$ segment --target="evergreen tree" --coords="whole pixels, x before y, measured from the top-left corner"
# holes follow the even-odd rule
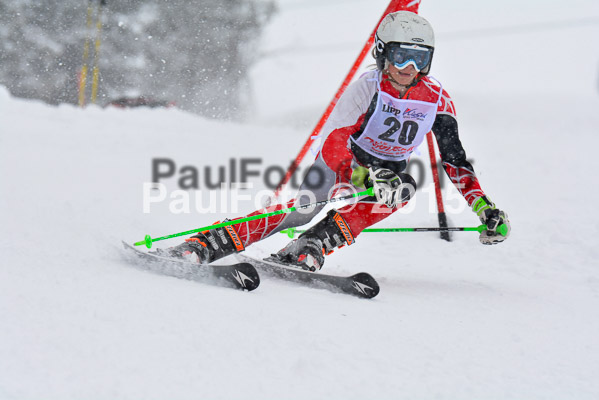
[[[248,98],[247,73],[256,58],[257,41],[262,28],[275,9],[271,0],[108,0],[102,10],[101,42],[99,63],[100,79],[97,103],[104,104],[119,97],[143,95],[175,102],[178,107],[211,117],[239,117]],[[95,22],[100,0],[38,0],[0,0],[0,84],[4,85],[17,97],[39,99],[51,104],[67,103],[78,104],[78,76],[83,63],[83,50],[86,37],[90,39],[88,82],[91,81],[95,39],[97,32],[95,24],[89,30],[86,23],[88,6],[92,7]]]

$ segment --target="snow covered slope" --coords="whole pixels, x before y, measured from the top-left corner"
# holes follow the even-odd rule
[[[439,47],[433,71],[455,97],[464,143],[486,191],[510,216],[514,233],[502,246],[482,247],[475,234],[454,235],[454,243],[441,242],[436,234],[363,234],[354,245],[330,255],[325,268],[331,274],[368,271],[381,282],[381,295],[369,301],[264,279],[256,292],[244,293],[141,272],[123,261],[119,243],[189,229],[252,210],[251,200],[242,202],[237,210],[212,214],[172,213],[168,199],[143,213],[143,182],[150,182],[152,159],[169,158],[181,167],[227,167],[231,158],[261,158],[261,166],[286,165],[305,139],[362,44],[360,29],[367,34],[372,24],[386,5],[381,1],[327,2],[285,2],[264,44],[266,53],[276,38],[283,45],[291,35],[305,40],[306,52],[267,59],[255,69],[256,120],[244,125],[210,121],[175,110],[126,110],[45,106],[12,98],[0,87],[0,399],[258,398],[263,399],[411,398],[594,399],[599,395],[599,320],[598,223],[593,204],[599,193],[596,183],[599,110],[597,90],[597,27],[586,25],[566,30],[526,33],[528,57],[520,57],[517,72],[505,62],[510,50],[522,49],[501,35],[475,41],[443,38],[441,32],[449,32],[451,16],[462,29],[503,25],[484,9],[468,18],[458,2],[453,10],[438,1],[425,2],[420,11],[437,25]],[[410,210],[383,221],[382,226],[433,226],[436,215],[429,213],[430,194],[423,190]],[[571,48],[584,59],[577,73],[568,60],[550,65],[545,60],[565,41],[567,37],[585,36],[590,39]],[[293,33],[301,8],[309,5],[315,31],[330,23],[337,36]],[[476,225],[477,219],[447,187],[452,225]],[[554,5],[539,11],[531,7],[527,14],[540,21],[566,19],[569,11]],[[247,250],[258,256],[280,248],[289,240],[281,234]],[[309,50],[347,39],[348,49],[327,56]],[[597,7],[581,1],[572,3],[590,17]],[[165,181],[169,194],[178,188],[178,175]],[[264,188],[263,180],[253,177],[252,195]],[[293,90],[279,91],[283,79]],[[208,196],[202,176],[200,196]]]

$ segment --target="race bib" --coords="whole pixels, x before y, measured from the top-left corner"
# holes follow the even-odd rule
[[[370,154],[380,159],[392,161],[400,161],[408,159],[413,152],[423,141],[426,135],[431,129],[435,121],[438,104],[416,100],[404,99],[398,99],[381,90],[379,85],[377,104],[375,110],[361,135],[357,139],[351,138],[358,146]]]

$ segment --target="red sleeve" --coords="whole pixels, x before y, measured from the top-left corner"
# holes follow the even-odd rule
[[[470,207],[477,198],[485,195],[481,187],[473,169],[470,163],[466,163],[462,166],[457,166],[443,161],[443,166],[447,174],[457,189],[462,195]]]
[[[365,115],[361,115],[354,125],[336,129],[332,131],[324,142],[321,152],[323,159],[328,167],[347,180],[351,180],[351,162],[354,156],[348,146],[349,137],[354,133],[358,131],[364,121]]]
[[[437,115],[450,115],[456,118],[456,112],[454,104],[452,100],[447,91],[443,90],[439,98],[438,108],[437,111]]]

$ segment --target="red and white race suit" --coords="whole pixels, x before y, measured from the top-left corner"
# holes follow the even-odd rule
[[[435,79],[422,76],[401,98],[398,91],[391,84],[385,74],[379,71],[370,71],[351,84],[340,98],[323,129],[322,135],[325,139],[315,161],[299,189],[301,193],[306,190],[312,192],[316,201],[326,200],[335,194],[339,185],[352,186],[359,192],[365,189],[353,186],[351,182],[352,169],[357,166],[377,166],[387,168],[399,173],[405,170],[411,154],[422,142],[428,132],[432,130],[439,146],[443,168],[470,206],[477,197],[484,195],[471,165],[466,159],[466,155],[459,140],[455,108],[449,95]],[[284,214],[234,225],[245,247],[284,229],[308,224],[323,208],[317,207],[308,212]],[[343,216],[355,237],[364,229],[382,220],[407,203],[391,208],[378,204],[373,197],[362,198],[357,204],[350,204],[338,210]],[[297,199],[282,205],[256,211],[248,216],[268,212],[300,204]]]

